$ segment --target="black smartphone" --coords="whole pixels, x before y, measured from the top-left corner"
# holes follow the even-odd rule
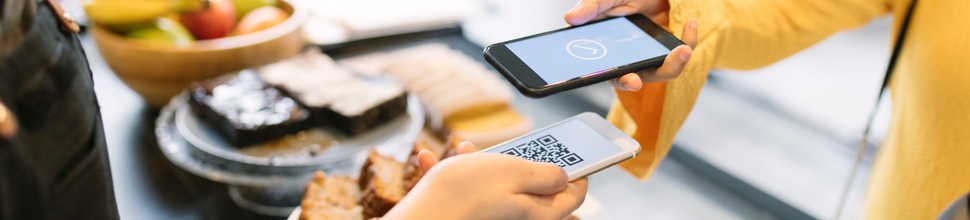
[[[577,26],[569,27],[490,45],[483,50],[485,59],[525,96],[538,98],[620,77],[624,74],[659,67],[671,50],[684,43],[640,13],[628,16],[611,18]]]

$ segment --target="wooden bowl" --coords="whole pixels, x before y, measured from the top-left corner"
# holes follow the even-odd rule
[[[282,23],[268,29],[248,34],[223,38],[197,41],[190,44],[181,46],[128,38],[96,25],[92,27],[92,34],[103,58],[118,77],[130,88],[145,98],[146,102],[153,108],[159,108],[169,102],[171,98],[188,87],[192,82],[215,77],[223,74],[273,63],[293,56],[299,53],[304,44],[300,28],[309,15],[305,9],[297,8],[285,1],[279,1],[278,7],[290,14],[289,18]]]

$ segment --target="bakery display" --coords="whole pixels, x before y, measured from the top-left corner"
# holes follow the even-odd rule
[[[499,75],[472,58],[443,44],[431,43],[385,53],[376,53],[340,60],[340,65],[368,75],[378,75],[385,74],[395,76],[411,94],[416,94],[428,113],[426,127],[444,137],[452,133],[456,134],[474,143],[478,149],[483,149],[531,131],[533,127],[532,119],[515,110],[511,105],[514,95],[513,91]]]
[[[194,113],[222,135],[232,146],[257,148],[257,150],[247,150],[247,155],[258,156],[267,154],[271,157],[293,155],[292,153],[282,154],[271,151],[295,151],[300,155],[312,154],[328,146],[333,137],[314,135],[316,142],[293,139],[301,136],[297,133],[315,127],[332,127],[348,136],[358,135],[407,113],[408,96],[404,88],[392,79],[364,78],[334,64],[333,60],[318,51],[311,52],[261,68],[257,72],[248,69],[237,74],[194,83],[190,90],[190,104]],[[301,145],[294,142],[309,142]],[[288,135],[292,138],[282,138]]]
[[[350,71],[335,65],[331,59],[318,51],[311,51],[298,56],[260,69],[262,77],[270,84],[282,90],[293,97],[303,106],[311,110],[317,125],[330,125],[351,136],[359,134],[405,113],[407,102],[407,94],[402,86],[392,80],[366,79],[357,76]]]
[[[351,177],[335,176],[326,176],[322,171],[318,171],[313,174],[311,181],[305,185],[304,192],[304,198],[301,204],[302,210],[299,220],[359,220],[364,219],[361,213],[362,207],[356,203],[361,197],[361,192],[356,183],[356,179]]]
[[[235,146],[247,146],[280,138],[284,136],[308,129],[313,125],[308,110],[297,104],[295,100],[283,94],[275,88],[267,86],[265,82],[256,74],[250,71],[243,71],[236,75],[224,77],[193,83],[190,89],[189,102],[194,113],[201,119],[207,123],[228,141]]]

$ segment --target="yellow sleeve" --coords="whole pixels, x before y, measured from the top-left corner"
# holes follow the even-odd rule
[[[706,81],[707,73],[713,68],[752,69],[762,67],[787,57],[813,44],[838,31],[863,25],[873,18],[887,13],[891,7],[887,0],[670,0],[669,26],[674,36],[680,36],[684,23],[691,18],[698,18],[699,38],[691,59],[681,76],[668,82],[646,84],[639,92],[616,91],[617,97],[607,119],[639,141],[642,149],[640,156],[619,165],[630,173],[642,179],[648,178],[671,147],[673,139],[693,107],[701,88]]]

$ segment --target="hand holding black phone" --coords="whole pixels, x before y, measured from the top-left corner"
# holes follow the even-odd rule
[[[660,67],[671,50],[684,43],[640,13],[628,16],[611,18],[578,26],[569,27],[490,45],[485,48],[484,55],[487,61],[524,95],[538,98],[620,77],[624,74]]]

